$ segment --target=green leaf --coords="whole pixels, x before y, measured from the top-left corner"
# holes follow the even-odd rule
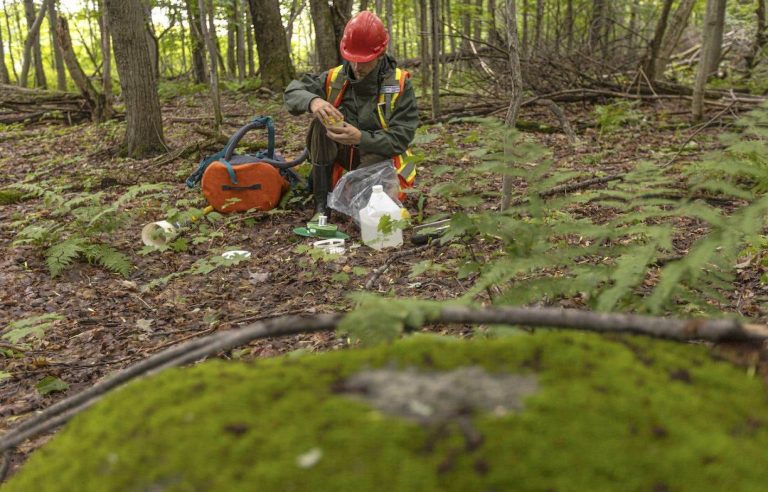
[[[55,277],[60,274],[63,270],[70,266],[79,255],[85,251],[86,247],[84,239],[77,237],[52,245],[46,252],[46,262],[52,276]]]
[[[12,377],[12,374],[9,372],[4,371],[0,371],[0,385],[4,384],[4,382]]]
[[[40,394],[44,396],[49,394],[55,392],[65,391],[69,389],[69,384],[61,379],[49,375],[40,380],[35,386],[37,390]]]

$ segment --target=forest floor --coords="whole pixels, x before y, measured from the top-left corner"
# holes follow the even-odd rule
[[[12,244],[20,228],[15,223],[33,213],[45,218],[52,205],[39,198],[0,206],[0,332],[13,322],[40,315],[56,314],[39,338],[30,336],[19,342],[0,345],[0,433],[32,413],[95,383],[101,378],[181,341],[285,314],[336,312],[352,307],[348,293],[365,290],[365,284],[393,253],[388,251],[377,252],[364,246],[348,248],[343,257],[329,261],[317,260],[296,246],[311,244],[309,240],[293,235],[292,228],[304,225],[312,213],[311,199],[296,198],[287,208],[267,213],[248,213],[217,220],[176,250],[143,254],[140,233],[143,224],[163,218],[170,208],[204,207],[199,190],[188,190],[182,181],[196,168],[199,154],[164,162],[160,159],[131,160],[114,157],[107,151],[119,143],[125,126],[114,122],[105,124],[45,125],[6,129],[19,137],[0,140],[0,188],[23,181],[67,187],[59,193],[67,199],[99,193],[105,204],[117,199],[129,186],[144,183],[163,183],[163,194],[131,202],[124,211],[131,219],[107,239],[109,244],[127,255],[133,265],[127,278],[81,260],[52,278],[40,246]],[[527,134],[551,150],[557,169],[578,170],[583,178],[625,172],[640,160],[668,161],[694,132],[685,107],[671,100],[640,107],[641,120],[603,135],[594,125],[593,107],[582,104],[564,105],[565,113],[577,130],[580,143],[573,147],[562,133],[531,133]],[[471,153],[481,145],[479,123],[449,122],[421,130],[433,136],[419,148],[426,156],[418,171],[417,193],[405,201],[411,212],[426,217],[455,211],[430,192],[433,186],[481,161]],[[471,285],[447,269],[411,270],[424,259],[442,263],[456,254],[451,248],[431,248],[400,258],[373,282],[372,291],[398,296],[443,300],[462,296]],[[269,114],[276,120],[278,149],[291,158],[301,151],[309,117],[290,117],[277,99],[261,99],[247,93],[231,92],[224,95],[225,132],[232,133],[254,115]],[[210,128],[208,99],[198,94],[167,98],[163,108],[166,141],[173,150],[206,139],[195,128]],[[348,343],[330,332],[255,342],[221,357],[246,359],[284,354],[295,350],[312,351],[341,349]],[[759,282],[762,266],[745,267],[722,309],[766,322],[768,289]],[[252,253],[251,259],[198,274],[190,271],[196,261],[218,255],[226,249],[245,249]],[[691,161],[718,144],[716,137],[728,121],[703,129],[676,162]],[[558,126],[546,108],[534,106],[523,109],[522,119]],[[702,234],[702,227],[694,221],[678,225],[680,237],[692,239]],[[21,445],[15,464],[49,438],[42,437]],[[359,244],[359,232],[351,221],[338,219],[339,226]],[[472,328],[439,328],[435,331],[469,337]],[[736,360],[755,364],[760,354],[752,352],[739,355]],[[499,198],[491,195],[479,206],[495,208]],[[38,383],[50,376],[62,382],[46,387]],[[487,189],[476,190],[479,194],[500,189],[500,178]],[[478,247],[480,257],[492,253],[492,244]],[[559,305],[578,306],[580,301],[565,299]],[[152,282],[175,273],[180,274],[163,282]],[[427,197],[419,211],[419,196]]]

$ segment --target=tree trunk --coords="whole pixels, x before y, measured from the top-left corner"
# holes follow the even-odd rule
[[[605,41],[604,37],[605,33],[605,0],[593,0],[592,5],[592,17],[589,25],[588,46],[589,50],[597,50],[598,48],[603,52]]]
[[[507,33],[507,44],[509,68],[512,79],[511,88],[510,102],[505,119],[505,125],[510,133],[514,130],[516,123],[522,98],[522,82],[518,41],[516,9],[515,0],[506,0]],[[503,211],[509,207],[511,201],[512,187],[513,184],[512,177],[505,174],[503,177],[501,210]],[[511,151],[511,142],[506,141],[504,147],[506,153]]]
[[[724,21],[725,0],[707,0],[701,54],[693,91],[692,114],[694,120],[699,121],[703,115],[703,103],[707,81],[712,73],[716,70],[717,66],[712,60],[719,61],[722,39],[722,33]]]
[[[315,46],[317,53],[319,68],[324,69],[339,65],[342,60],[339,51],[339,46],[343,33],[343,29],[350,17],[352,4],[352,0],[334,0],[332,4],[325,0],[310,0],[310,7],[311,15],[315,29]]]
[[[726,0],[716,0],[714,15],[715,16],[712,20],[705,23],[705,28],[712,37],[712,42],[709,50],[701,52],[706,64],[707,78],[717,72],[719,65],[722,52],[723,34],[724,30],[726,7]]]
[[[497,9],[496,0],[488,0],[489,22],[488,34],[487,41],[491,44],[495,46],[501,37],[497,29]]]
[[[114,43],[114,54],[126,109],[126,132],[123,145],[123,151],[126,155],[137,158],[165,149],[161,114],[154,69],[151,62],[145,14],[140,0],[105,0],[108,26]]]
[[[440,17],[441,9],[440,0],[430,0],[431,16],[431,31],[432,61],[431,65],[432,71],[432,119],[440,117],[440,60],[441,46],[440,31],[441,21]]]
[[[395,51],[396,43],[394,34],[394,21],[393,4],[393,0],[386,0],[386,19],[387,29],[390,35],[390,41],[388,45],[388,52],[391,56],[395,56]]]
[[[73,49],[67,21],[63,16],[57,18],[56,34],[62,52],[62,56],[70,73],[72,79],[85,99],[87,105],[91,112],[91,117],[93,121],[98,122],[104,121],[104,96],[98,92],[82,69],[75,53]]]
[[[281,21],[280,6],[278,0],[249,0],[251,14],[254,25],[254,30],[259,59],[262,85],[274,91],[282,91],[294,77],[295,73],[286,41],[286,33]],[[264,29],[263,26],[269,26],[269,29]]]
[[[523,0],[522,19],[522,41],[521,52],[523,58],[529,58],[529,34],[528,11],[528,0]]]
[[[206,71],[206,61],[204,40],[201,31],[201,20],[199,14],[199,9],[194,0],[186,0],[187,15],[190,28],[190,40],[192,56],[192,67],[193,79],[196,84],[202,84],[207,83],[208,77]]]
[[[571,53],[573,49],[574,33],[574,21],[573,0],[567,0],[566,9],[565,27],[566,33],[566,52]]]
[[[218,69],[217,68],[217,56],[216,52],[217,48],[213,38],[213,32],[215,29],[213,14],[213,4],[212,0],[198,0],[201,23],[201,33],[204,41],[207,47],[210,62],[209,67],[210,92],[213,105],[214,115],[215,130],[218,135],[223,120],[220,97]]]
[[[237,10],[236,8],[237,0],[228,0],[229,4],[226,11],[227,15],[227,49],[226,53],[227,57],[227,69],[229,74],[233,75],[237,73],[236,46],[236,16]]]
[[[107,19],[108,15],[104,4],[104,0],[101,0],[101,11],[102,13],[100,21],[102,53],[102,85],[104,100],[104,106],[103,115],[104,119],[108,119],[112,117],[113,113],[113,99],[112,76],[112,59],[111,55],[112,49],[111,36]]]
[[[35,86],[43,89],[47,89],[47,81],[46,79],[42,56],[40,38],[40,31],[38,30],[34,37],[33,46],[33,56],[35,68]],[[39,14],[44,14],[47,10],[47,4],[41,5],[41,9],[37,14],[35,10],[34,0],[24,0],[26,18],[28,27],[31,27]]]
[[[152,3],[141,0],[140,1],[143,7],[143,20],[145,27],[145,35],[150,57],[150,61],[154,76],[155,81],[159,80],[159,44],[157,36],[154,29],[154,25],[152,19]]]
[[[59,45],[58,37],[55,33],[57,24],[57,16],[56,5],[54,1],[50,1],[48,4],[48,22],[53,35],[51,36],[52,44],[52,49],[54,57],[54,63],[57,75],[57,89],[60,91],[66,91],[66,69],[64,65],[61,49]]]
[[[450,34],[452,34],[453,26],[451,0],[439,0],[442,9],[441,22],[439,25],[440,31],[439,33],[441,41],[441,52],[446,54],[449,46],[450,46],[450,53],[453,54],[456,52],[456,40],[454,35],[445,36],[446,27]],[[448,46],[446,44],[446,39],[448,42]]]
[[[756,60],[766,43],[766,9],[765,0],[756,0],[756,8],[755,12],[756,16],[756,29],[754,41],[750,51],[746,56],[745,59],[748,71],[747,77],[751,77],[752,71],[756,64]]]
[[[10,16],[7,9],[6,0],[3,0],[3,13],[6,21],[6,25],[8,36],[8,52],[9,58],[11,65],[11,69],[16,83],[19,83],[19,75],[17,71],[12,47],[13,45],[13,40],[11,27],[10,20]]]
[[[474,20],[473,30],[474,34],[474,39],[478,42],[482,41],[482,20],[484,15],[483,8],[483,0],[476,0],[475,4],[475,8],[473,12]]]
[[[673,0],[664,0],[662,6],[661,14],[656,24],[654,35],[648,48],[643,66],[647,79],[652,82],[656,80],[656,71],[657,61],[667,26],[669,14],[672,6]]]
[[[8,85],[10,82],[10,78],[6,63],[5,62],[5,50],[2,37],[2,29],[0,29],[0,83]]]
[[[535,20],[534,43],[534,49],[538,52],[541,48],[542,36],[542,32],[544,20],[544,0],[536,0],[536,15]]]
[[[291,8],[289,14],[289,19],[286,28],[286,35],[287,41],[289,48],[289,52],[292,45],[292,40],[294,27],[296,19],[300,16],[306,4],[306,0],[293,0],[291,4]]]
[[[248,75],[250,77],[254,77],[256,72],[255,68],[253,30],[253,24],[249,8],[248,7],[248,0],[242,0],[242,7],[245,14],[245,26],[244,26],[246,37],[246,49],[247,53]],[[289,45],[289,54],[290,52],[290,43]]]
[[[682,0],[672,17],[660,47],[653,72],[656,78],[663,79],[664,72],[674,51],[678,46],[680,39],[688,24],[693,9],[697,0]]]
[[[39,33],[41,24],[46,12],[48,0],[44,0],[44,2],[36,17],[31,22],[27,22],[29,27],[24,46],[22,68],[20,82],[21,87],[27,87],[28,81],[29,71],[31,64],[31,59],[33,55],[33,48],[36,43],[39,47]],[[34,6],[32,3],[33,15],[34,13]],[[25,0],[25,8],[27,1],[32,2],[29,0]]]
[[[238,3],[241,0],[234,0],[237,12],[236,21],[236,41],[237,45],[236,50],[236,55],[238,71],[238,80],[242,83],[246,75],[246,64],[245,41],[244,30],[246,25],[245,20],[246,18],[244,10],[245,9],[239,8]]]
[[[461,33],[462,37],[461,42],[460,49],[462,53],[466,53],[470,52],[470,47],[469,42],[472,36],[471,28],[472,26],[472,18],[469,9],[471,6],[471,0],[464,0],[461,6]]]
[[[419,40],[421,67],[420,66],[421,80],[421,93],[423,98],[426,98],[431,83],[430,78],[430,49],[429,42],[430,38],[429,27],[429,13],[427,5],[427,0],[419,0],[419,13],[420,33]]]
[[[375,12],[377,16],[381,18],[383,9],[382,0],[375,0]]]

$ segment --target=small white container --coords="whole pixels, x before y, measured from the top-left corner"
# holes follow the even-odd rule
[[[372,187],[372,193],[368,203],[359,213],[362,241],[363,243],[372,248],[378,250],[391,247],[398,247],[403,244],[402,228],[394,227],[391,233],[387,234],[382,233],[378,229],[380,221],[383,216],[388,215],[392,221],[401,221],[403,216],[402,208],[391,198],[384,192],[382,185],[376,185]]]
[[[158,247],[165,246],[174,239],[178,232],[176,226],[167,221],[159,221],[147,224],[142,230],[141,235],[142,241],[145,245]]]

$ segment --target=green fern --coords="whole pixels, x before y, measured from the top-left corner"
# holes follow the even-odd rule
[[[65,269],[71,265],[86,249],[86,244],[84,239],[77,237],[60,242],[48,248],[45,254],[46,258],[46,263],[52,276],[56,277]]]
[[[39,339],[42,339],[46,330],[56,321],[64,319],[62,316],[56,313],[49,313],[42,315],[29,317],[9,323],[2,331],[2,338],[12,343],[17,343],[26,337],[30,335],[34,336]]]
[[[102,244],[91,244],[86,247],[83,252],[88,261],[102,266],[108,270],[119,274],[125,277],[129,275],[132,265],[128,258],[122,253],[109,246]]]

